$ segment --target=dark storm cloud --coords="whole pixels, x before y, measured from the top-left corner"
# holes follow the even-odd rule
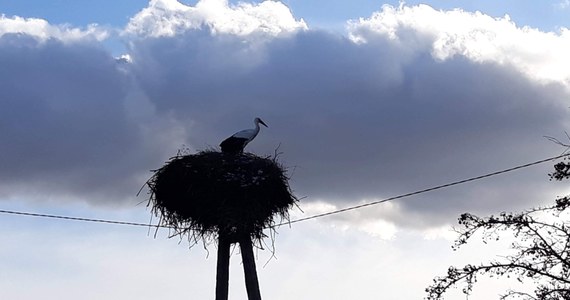
[[[356,44],[345,38],[321,32],[309,31],[290,37],[254,45],[238,37],[226,36],[213,37],[202,32],[193,32],[173,38],[148,39],[133,45],[133,71],[160,112],[174,114],[182,121],[193,125],[188,139],[195,148],[203,148],[214,145],[234,130],[251,127],[253,117],[260,116],[270,125],[248,148],[253,152],[269,154],[280,144],[285,163],[294,167],[293,187],[299,195],[309,197],[304,201],[325,200],[341,206],[353,204],[363,199],[376,199],[472,176],[557,153],[562,150],[546,142],[542,136],[562,132],[566,113],[562,102],[567,95],[562,86],[535,83],[512,66],[490,63],[476,63],[460,56],[442,61],[434,59],[426,48],[406,51],[388,39],[379,38],[368,44]],[[449,216],[466,210],[487,211],[520,207],[536,201],[542,190],[537,190],[547,179],[545,172],[538,175],[525,173],[513,182],[512,177],[496,178],[479,185],[400,203],[403,209],[419,212],[426,217],[443,214]]]
[[[118,68],[114,58],[96,44],[88,42],[65,43],[60,40],[52,39],[43,42],[29,36],[20,34],[7,34],[0,37],[0,99],[1,103],[0,118],[0,169],[1,191],[4,196],[24,195],[45,198],[71,197],[96,201],[121,201],[127,194],[136,195],[136,188],[133,181],[142,169],[148,169],[143,160],[152,149],[143,149],[142,137],[137,124],[128,119],[125,103],[130,81]]]
[[[260,116],[269,124],[247,149],[260,154],[272,154],[280,144],[281,160],[291,168],[293,189],[305,202],[324,201],[342,207],[434,186],[560,153],[561,149],[543,139],[542,135],[556,135],[564,130],[568,94],[561,84],[538,82],[515,65],[475,59],[462,55],[434,58],[430,32],[416,32],[412,27],[399,31],[407,39],[394,39],[389,36],[361,30],[359,34],[366,35],[366,42],[357,43],[344,36],[316,30],[299,30],[276,36],[265,33],[237,34],[213,32],[206,26],[183,30],[164,37],[129,36],[129,57],[119,63],[95,41],[64,42],[54,39],[41,42],[22,34],[0,36],[0,125],[1,149],[0,192],[5,196],[20,196],[40,192],[50,198],[62,196],[78,198],[93,202],[119,200],[135,194],[150,169],[156,168],[185,142],[194,149],[216,147],[220,141],[237,130],[251,127],[253,118]],[[548,166],[401,201],[392,210],[348,215],[352,218],[384,218],[419,226],[448,222],[464,211],[483,212],[517,209],[548,200],[543,198],[551,189],[547,185]]]

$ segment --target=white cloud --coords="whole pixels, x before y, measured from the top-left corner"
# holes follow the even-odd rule
[[[203,29],[208,28],[214,34],[232,34],[242,36],[259,33],[273,36],[307,29],[307,26],[303,20],[296,20],[285,5],[277,1],[264,1],[258,4],[240,3],[234,6],[229,4],[227,0],[201,0],[194,6],[187,6],[175,0],[152,0],[147,7],[132,17],[124,32],[138,35],[156,37],[177,35],[189,30]]]
[[[346,212],[338,215],[329,216],[326,222],[327,226],[336,231],[345,233],[355,229],[365,233],[373,237],[385,240],[389,240],[395,238],[398,230],[395,224],[389,220],[388,214],[397,214],[396,210],[398,210],[397,206],[391,203],[386,203],[384,206],[372,207],[367,210],[359,210]],[[296,211],[292,215],[292,220],[301,218],[308,215],[314,215],[337,210],[340,208],[324,201],[315,201],[303,205],[303,215]]]
[[[566,8],[570,7],[570,0],[563,0],[559,2],[555,5],[555,6],[560,9],[568,9]]]
[[[348,26],[351,39],[361,43],[374,39],[375,34],[385,36],[406,51],[417,52],[429,51],[436,59],[445,60],[457,56],[462,56],[476,62],[490,62],[511,65],[533,79],[558,82],[570,85],[570,57],[566,54],[570,52],[570,30],[562,27],[558,33],[541,31],[530,27],[518,27],[507,15],[502,18],[494,18],[479,12],[468,12],[458,9],[447,11],[436,10],[427,5],[393,7],[385,4],[381,11],[374,13],[371,17],[350,21]]]
[[[100,28],[95,24],[89,25],[86,29],[75,28],[68,25],[53,25],[42,19],[34,18],[24,18],[16,16],[12,17],[7,17],[4,15],[0,15],[0,37],[9,34],[24,34],[35,38],[40,41],[44,41],[53,38],[66,42],[71,42],[81,40],[92,39],[98,41],[104,40],[109,36],[108,32]]]
[[[450,241],[450,244],[456,239],[458,238],[458,233],[450,226],[442,226],[440,227],[428,228],[423,231],[423,238],[427,240],[431,240],[442,239],[449,241]]]

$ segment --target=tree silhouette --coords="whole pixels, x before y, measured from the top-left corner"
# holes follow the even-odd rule
[[[213,151],[205,151],[192,155],[177,155],[155,172],[154,176],[147,182],[151,192],[149,202],[152,206],[153,213],[160,218],[160,224],[171,228],[174,232],[173,237],[186,235],[191,243],[202,241],[207,244],[217,240],[218,246],[218,255],[216,281],[216,300],[228,300],[230,248],[233,243],[239,243],[242,256],[248,299],[253,300],[261,300],[253,250],[254,245],[261,247],[262,239],[266,237],[264,230],[273,230],[276,215],[288,220],[288,211],[297,201],[290,191],[285,169],[276,161],[276,157],[259,157],[250,153],[230,154]]]
[[[484,241],[501,239],[503,232],[511,232],[516,240],[510,246],[516,253],[499,260],[484,264],[468,264],[462,268],[450,267],[446,275],[441,277],[436,277],[433,284],[426,289],[428,300],[442,300],[444,293],[454,286],[461,285],[465,294],[470,294],[478,276],[514,277],[521,282],[531,281],[535,287],[532,293],[513,290],[508,290],[499,299],[508,299],[513,298],[529,300],[555,300],[570,299],[570,209],[570,198],[566,196],[558,199],[550,206],[534,208],[518,213],[502,213],[498,216],[492,216],[483,218],[467,213],[460,215],[459,224],[463,226],[459,231],[460,235],[454,244],[454,249],[466,244],[474,234],[480,232]],[[552,179],[559,180],[570,178],[570,164],[562,162],[555,165],[555,172],[549,174]]]

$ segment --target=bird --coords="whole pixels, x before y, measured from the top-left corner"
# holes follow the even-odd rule
[[[260,118],[256,117],[254,120],[255,128],[251,129],[247,129],[237,132],[220,143],[222,153],[237,154],[242,153],[246,145],[250,142],[256,137],[260,130],[259,123],[266,127],[268,127]]]

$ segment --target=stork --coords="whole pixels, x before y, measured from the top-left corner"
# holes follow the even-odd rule
[[[251,129],[242,130],[234,134],[221,142],[220,146],[223,153],[227,153],[234,154],[242,153],[246,145],[250,142],[256,137],[260,130],[259,124],[269,127],[259,118],[254,119],[255,128]]]

